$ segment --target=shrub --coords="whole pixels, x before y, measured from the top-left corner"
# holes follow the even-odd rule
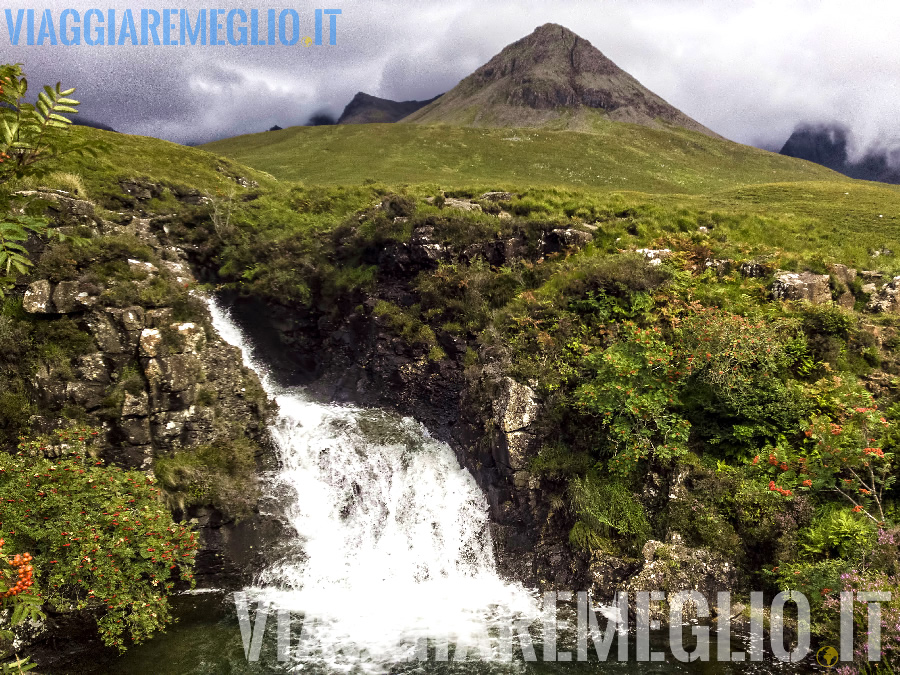
[[[637,549],[650,537],[651,529],[644,508],[636,499],[624,482],[612,477],[602,478],[595,473],[590,473],[582,477],[576,477],[570,480],[568,490],[569,500],[578,522],[573,529],[574,539],[582,544],[592,540],[585,530],[590,530],[595,536],[595,541],[609,535],[611,529],[625,538]]]
[[[615,456],[610,463],[611,470],[622,473],[634,470],[638,461],[651,456],[659,460],[670,460],[686,452],[690,423],[676,412],[674,404],[678,394],[679,384],[687,373],[676,364],[674,350],[663,342],[658,329],[641,329],[630,321],[622,325],[619,340],[607,349],[590,351],[584,359],[588,374],[587,381],[575,390],[571,404],[576,411],[594,418],[607,429],[610,446]]]
[[[13,549],[30,551],[36,560],[36,585],[44,602],[60,611],[74,609],[94,611],[103,643],[124,651],[129,643],[140,643],[172,621],[167,598],[177,576],[191,582],[196,543],[188,527],[174,523],[170,513],[160,502],[154,479],[140,473],[108,466],[88,455],[88,443],[96,432],[85,428],[57,432],[55,438],[43,437],[21,443],[16,454],[0,453],[0,498],[6,505],[2,517],[2,533]],[[53,461],[41,457],[42,450],[52,443],[72,453]]]

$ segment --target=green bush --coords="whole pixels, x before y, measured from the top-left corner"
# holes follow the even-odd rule
[[[30,552],[35,558],[36,586],[45,602],[59,611],[82,609],[94,612],[103,643],[124,651],[128,645],[142,642],[172,621],[167,599],[177,575],[189,582],[196,549],[195,536],[187,527],[174,523],[170,513],[159,501],[160,491],[147,475],[108,466],[88,454],[88,442],[96,432],[85,428],[59,432],[53,437],[38,438],[21,444],[18,454],[0,453],[0,498],[5,504],[2,521],[4,537],[14,550]],[[50,444],[67,446],[69,454],[57,460],[43,459],[42,452]]]

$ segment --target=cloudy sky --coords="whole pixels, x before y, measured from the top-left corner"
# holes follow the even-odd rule
[[[896,147],[900,138],[900,58],[896,46],[900,6],[895,0],[747,0],[391,0],[298,0],[294,3],[238,0],[223,8],[296,8],[301,18],[301,32],[312,35],[314,8],[341,8],[336,46],[251,47],[11,46],[5,15],[0,18],[0,61],[22,61],[33,84],[59,81],[77,87],[83,115],[125,132],[157,136],[180,142],[195,142],[305,123],[315,112],[339,113],[357,90],[397,100],[425,99],[446,91],[504,47],[546,22],[562,23],[586,39],[657,94],[707,126],[736,141],[770,147],[780,146],[799,122],[840,122],[853,129],[857,153],[876,143]],[[171,8],[154,0],[132,3],[83,4],[76,0],[15,0],[5,7],[53,11],[57,18],[64,8]],[[185,0],[183,7],[194,10],[211,4]]]

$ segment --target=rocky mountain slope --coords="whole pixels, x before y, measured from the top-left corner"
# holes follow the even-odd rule
[[[857,161],[851,163],[848,151],[849,129],[837,124],[810,125],[804,124],[795,129],[780,151],[782,155],[803,159],[822,165],[853,178],[896,184],[900,184],[900,167],[891,164],[886,153],[873,151],[867,153]]]
[[[403,122],[425,124],[448,124],[484,127],[544,127],[590,130],[598,118],[653,127],[676,127],[716,136],[712,131],[683,113],[652,92],[606,57],[590,43],[566,28],[556,24],[545,24],[526,37],[510,45],[454,88],[429,105],[405,118]]]
[[[423,101],[405,101],[401,102],[377,97],[359,91],[346,107],[336,124],[341,124],[394,123],[435,101],[438,97]]]

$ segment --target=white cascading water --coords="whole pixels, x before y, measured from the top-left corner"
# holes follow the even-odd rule
[[[269,601],[277,608],[290,610],[297,621],[303,616],[304,631],[314,624],[312,642],[321,650],[313,659],[328,670],[382,672],[414,655],[413,645],[421,638],[471,644],[516,616],[537,617],[536,598],[522,586],[501,580],[496,570],[488,528],[487,502],[471,475],[459,465],[450,447],[432,438],[418,422],[382,411],[315,403],[296,390],[279,390],[263,367],[254,358],[248,341],[224,310],[213,301],[209,303],[214,325],[224,340],[242,349],[246,365],[257,372],[267,392],[276,397],[280,414],[271,431],[280,455],[280,467],[273,479],[272,492],[283,496],[282,513],[297,534],[282,561],[265,571],[252,595]]]

